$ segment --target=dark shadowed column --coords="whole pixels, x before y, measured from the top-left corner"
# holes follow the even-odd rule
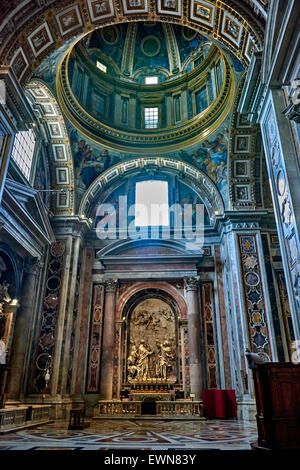
[[[37,281],[39,277],[41,266],[40,261],[36,258],[27,257],[25,261],[24,270],[24,275],[21,300],[19,300],[20,306],[17,312],[13,340],[10,362],[10,368],[8,390],[8,398],[13,399],[19,399],[22,393],[22,389],[27,355],[30,335],[33,319],[35,312],[37,297]]]
[[[116,292],[118,281],[114,279],[109,279],[105,281],[105,305],[104,314],[103,337],[102,347],[101,370],[101,382],[100,389],[101,399],[109,400],[112,399],[113,379],[114,342],[115,328],[115,316],[116,296]]]

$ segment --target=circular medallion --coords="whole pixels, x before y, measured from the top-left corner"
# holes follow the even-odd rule
[[[104,42],[109,45],[115,45],[117,42],[119,38],[119,32],[116,26],[112,25],[111,25],[100,30],[101,37]]]
[[[57,276],[53,276],[49,278],[47,282],[47,288],[50,290],[56,290],[60,288],[60,278]]]
[[[141,42],[141,49],[144,55],[148,57],[153,57],[157,55],[160,52],[161,44],[160,40],[155,36],[153,35],[147,35]]]
[[[185,40],[189,42],[196,38],[197,34],[198,34],[197,31],[194,30],[190,28],[182,28],[182,35]]]
[[[283,170],[281,170],[278,172],[277,179],[277,190],[279,195],[282,196],[285,192],[286,186],[286,182],[285,175]]]
[[[55,257],[59,257],[62,256],[65,250],[65,245],[63,241],[58,241],[52,245],[50,249],[51,254]]]
[[[213,363],[215,359],[215,357],[214,350],[212,349],[210,349],[208,353],[208,356],[209,362]]]
[[[245,281],[247,285],[252,287],[258,285],[260,280],[260,279],[257,273],[253,272],[249,273],[248,272],[245,276]]]
[[[36,361],[36,365],[39,370],[43,370],[44,371],[48,366],[49,368],[50,359],[51,361],[51,356],[47,353],[42,353],[37,357]]]

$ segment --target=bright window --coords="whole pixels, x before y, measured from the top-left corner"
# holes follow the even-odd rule
[[[34,152],[35,142],[34,134],[32,130],[22,131],[17,133],[15,137],[14,142],[12,153],[12,157],[24,175],[29,180],[33,157]]]
[[[158,107],[154,107],[148,108],[144,108],[145,115],[145,128],[158,128]]]
[[[107,67],[102,63],[98,61],[97,62],[97,68],[98,68],[102,71],[106,73],[107,71]]]
[[[169,226],[169,215],[168,192],[168,185],[167,181],[151,180],[136,183],[136,188],[135,225],[140,227],[151,226]]]
[[[145,78],[145,83],[150,85],[154,84],[158,84],[158,77],[156,76],[149,76]]]

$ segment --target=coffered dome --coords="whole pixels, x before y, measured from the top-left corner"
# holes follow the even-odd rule
[[[158,23],[133,22],[129,24],[112,25],[95,31],[85,36],[69,49],[61,65],[57,80],[57,90],[59,102],[65,114],[73,125],[90,139],[108,147],[125,151],[133,146],[140,152],[149,153],[156,149],[163,153],[183,148],[187,144],[193,144],[205,139],[209,135],[223,122],[232,105],[234,93],[234,75],[228,58],[216,44],[192,29],[168,23]]]
[[[107,64],[109,73],[128,79],[138,83],[143,83],[146,76],[153,73],[158,75],[159,82],[163,82],[169,79],[191,70],[202,62],[210,50],[211,42],[192,29],[166,23],[140,23],[135,23],[109,26],[98,30],[84,39],[81,44],[87,51],[92,60],[101,60]]]

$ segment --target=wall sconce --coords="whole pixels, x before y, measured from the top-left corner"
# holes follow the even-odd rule
[[[47,388],[49,382],[51,377],[50,374],[50,370],[48,369],[47,368],[45,374],[44,378],[46,383],[46,387],[44,388]]]

